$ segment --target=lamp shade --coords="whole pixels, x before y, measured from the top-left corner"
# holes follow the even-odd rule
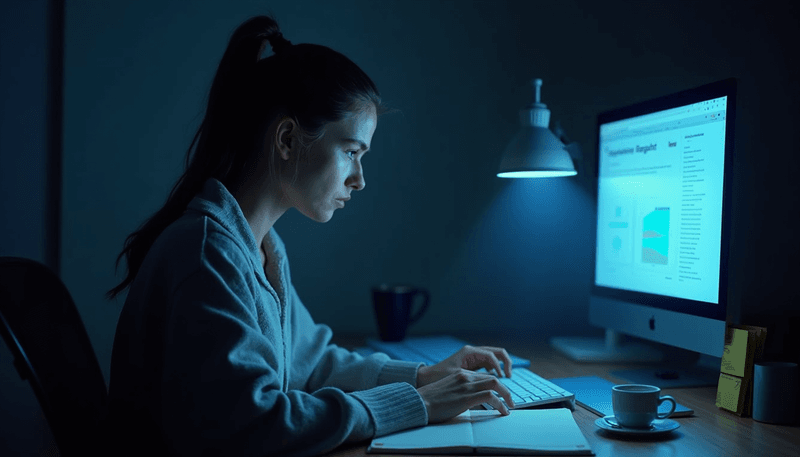
[[[570,155],[565,146],[549,129],[550,111],[539,101],[540,95],[541,80],[536,78],[533,82],[536,89],[536,101],[520,112],[521,128],[508,145],[503,153],[497,177],[506,178],[573,176],[577,174]]]

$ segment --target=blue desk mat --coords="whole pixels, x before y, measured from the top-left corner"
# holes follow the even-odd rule
[[[371,338],[367,339],[367,347],[356,348],[355,352],[365,356],[375,352],[382,352],[394,359],[425,363],[431,365],[440,361],[456,352],[469,342],[445,334],[420,337],[408,337],[399,342],[386,342]],[[512,363],[512,367],[530,367],[530,360],[509,353]]]
[[[575,394],[575,399],[577,404],[594,413],[602,417],[613,415],[612,396],[612,387],[617,384],[596,376],[587,376],[585,377],[574,377],[550,379],[551,382],[566,390]],[[678,403],[676,409],[671,418],[680,417],[686,417],[694,414],[693,410],[685,406]],[[668,412],[670,404],[665,402],[659,408],[659,412]]]

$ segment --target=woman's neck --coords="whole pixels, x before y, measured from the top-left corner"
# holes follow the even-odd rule
[[[261,262],[263,267],[266,267],[267,259],[267,257],[265,249],[262,242],[259,246],[259,253],[261,258]]]

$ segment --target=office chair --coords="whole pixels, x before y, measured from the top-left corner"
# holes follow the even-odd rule
[[[65,457],[103,454],[106,438],[105,422],[108,399],[105,381],[81,318],[70,295],[62,281],[46,266],[33,260],[11,257],[0,257],[0,332],[14,357],[14,365],[23,380],[28,380],[41,406],[61,455]]]

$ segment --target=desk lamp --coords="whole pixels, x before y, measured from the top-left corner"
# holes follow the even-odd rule
[[[540,100],[540,95],[542,80],[537,78],[530,81],[535,89],[535,101],[520,111],[521,128],[504,151],[497,176],[503,178],[534,178],[572,176],[577,174],[570,153],[571,149],[577,152],[577,145],[573,143],[567,146],[549,129],[550,112]]]

